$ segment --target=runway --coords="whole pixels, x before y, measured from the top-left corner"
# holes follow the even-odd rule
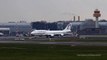
[[[0,41],[0,43],[13,43],[26,44],[50,44],[61,45],[65,45],[78,46],[107,46],[107,43],[105,42],[44,42],[32,41]]]
[[[26,40],[26,37],[19,37],[21,38],[17,37],[0,37],[0,43],[13,43],[26,44],[52,44],[61,45],[65,45],[78,46],[107,46],[107,42],[90,42],[92,41],[88,42],[83,41],[85,42],[82,41],[72,42],[57,42],[51,41],[51,39],[47,38],[42,38],[30,39],[27,38]],[[61,38],[52,38],[52,39],[56,39],[56,40]]]

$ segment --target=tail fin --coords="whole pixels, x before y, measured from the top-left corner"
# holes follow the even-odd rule
[[[64,30],[71,30],[71,23],[69,23]]]

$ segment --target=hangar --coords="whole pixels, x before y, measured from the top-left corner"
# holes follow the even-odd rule
[[[13,22],[9,23],[0,23],[0,32],[2,32],[6,34],[6,35],[15,36],[17,35],[15,34],[29,34],[31,32],[32,28],[31,24],[29,23],[25,23],[19,22],[15,23],[17,22]]]
[[[0,33],[3,33],[4,36],[8,36],[10,33],[10,28],[0,28]]]

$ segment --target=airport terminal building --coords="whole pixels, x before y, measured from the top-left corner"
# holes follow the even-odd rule
[[[42,29],[50,29],[51,26],[51,29],[63,30],[69,22],[70,24],[71,22],[71,29],[72,33],[74,33],[75,35],[75,33],[79,35],[107,35],[107,21],[105,20],[101,20],[98,22],[99,28],[95,28],[95,21],[91,19],[87,19],[84,21],[63,21],[52,23],[45,23],[45,25],[41,26],[41,24],[34,23],[36,24],[21,22],[16,22],[4,23],[0,23],[0,31],[2,34],[3,32],[5,36],[16,36],[18,34],[24,34],[22,35],[30,34],[30,33],[32,30],[32,27],[36,26],[39,30],[39,28]],[[33,28],[33,29],[37,29],[35,28]],[[45,26],[46,24],[46,28]],[[47,26],[48,24],[48,28]]]
[[[90,34],[91,35],[95,34],[93,35],[99,35],[97,34],[103,35],[107,34],[107,21],[100,21],[98,22],[99,28],[95,28],[95,21],[91,20],[93,19],[87,19],[89,20],[82,21],[70,22],[72,23],[71,28],[72,32],[75,32],[79,34],[80,35],[84,35],[82,34],[88,35]]]
[[[18,34],[29,34],[31,32],[32,28],[31,24],[29,23],[25,23],[17,22],[19,23],[13,22],[9,22],[11,23],[0,23],[0,32],[4,34],[6,36],[16,36]]]

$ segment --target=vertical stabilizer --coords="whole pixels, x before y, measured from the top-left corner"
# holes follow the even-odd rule
[[[71,30],[71,23],[69,23],[64,30]]]

